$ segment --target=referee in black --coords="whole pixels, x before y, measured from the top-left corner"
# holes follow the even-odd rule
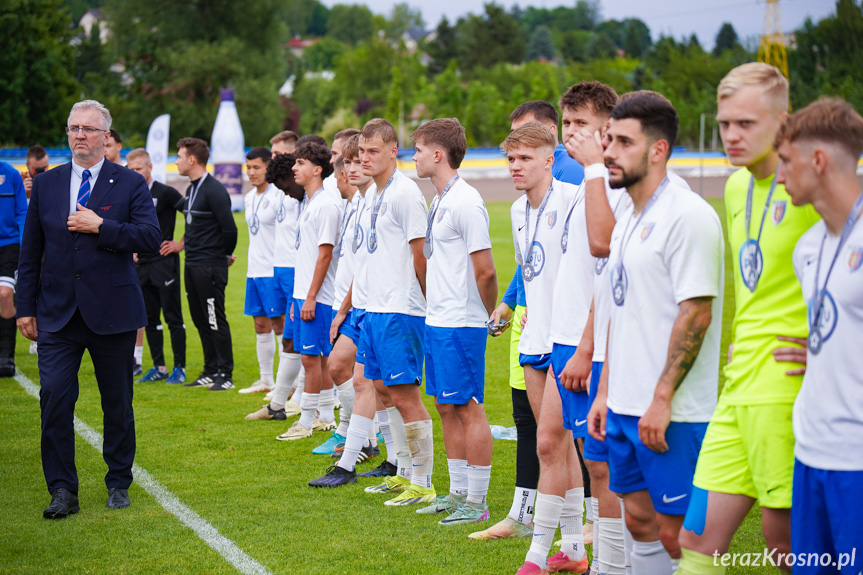
[[[185,383],[186,337],[182,313],[179,251],[183,251],[183,241],[173,241],[177,214],[184,211],[184,197],[175,189],[152,179],[152,163],[148,151],[138,147],[127,154],[127,167],[141,174],[146,180],[151,192],[162,235],[161,247],[159,252],[137,254],[136,267],[143,294],[147,318],[146,334],[154,366],[141,377],[138,382],[148,382],[164,380],[169,384]],[[173,371],[168,372],[163,350],[162,313],[170,331],[174,365]]]
[[[212,391],[219,391],[233,388],[232,378],[233,366],[232,339],[225,311],[225,290],[228,279],[228,268],[237,258],[232,254],[237,244],[238,232],[232,215],[230,198],[225,186],[205,171],[210,151],[205,141],[196,138],[183,138],[178,143],[177,165],[179,174],[190,178],[191,182],[186,194],[184,212],[186,220],[185,237],[185,272],[186,290],[191,316],[200,336],[204,357],[203,371],[195,380],[185,384],[189,387],[208,387]]]

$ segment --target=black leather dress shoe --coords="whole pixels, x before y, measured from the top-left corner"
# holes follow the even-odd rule
[[[43,512],[43,517],[47,519],[60,519],[79,511],[78,498],[68,490],[64,488],[58,488],[52,495],[52,499],[50,504]]]
[[[128,507],[130,503],[127,489],[115,488],[108,488],[108,498],[106,506],[112,509],[120,509]]]

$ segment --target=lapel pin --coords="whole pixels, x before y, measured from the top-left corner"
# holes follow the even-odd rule
[[[112,178],[110,181],[109,179],[109,183],[112,183],[110,184],[114,183],[114,181]]]

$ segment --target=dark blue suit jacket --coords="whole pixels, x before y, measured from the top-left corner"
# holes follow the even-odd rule
[[[17,290],[17,317],[36,316],[39,331],[57,332],[67,324],[77,308],[88,327],[97,334],[113,334],[134,330],[147,324],[141,290],[133,261],[133,252],[157,252],[162,238],[149,188],[141,175],[106,159],[86,206],[104,219],[100,234],[72,233],[67,228],[70,200],[71,162],[36,176],[34,180],[20,251]]]

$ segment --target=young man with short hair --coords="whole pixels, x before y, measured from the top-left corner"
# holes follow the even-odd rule
[[[49,168],[50,162],[47,152],[43,146],[37,144],[30,147],[26,154],[25,161],[26,171],[21,173],[26,194],[27,199],[29,200],[32,187],[33,178],[37,175],[44,172]]]
[[[351,483],[356,481],[355,462],[372,426],[377,402],[375,387],[391,397],[396,409],[390,415],[390,424],[398,428],[400,421],[394,423],[394,418],[404,421],[404,438],[394,429],[399,452],[410,452],[411,468],[399,466],[399,475],[387,478],[384,484],[367,490],[382,493],[400,493],[397,497],[387,501],[386,505],[409,505],[431,502],[436,496],[431,480],[433,464],[433,443],[430,417],[421,400],[419,386],[422,379],[423,350],[425,259],[422,253],[426,228],[427,207],[418,186],[397,169],[397,135],[394,127],[384,119],[373,119],[364,126],[360,139],[360,157],[365,175],[371,176],[375,184],[374,192],[366,194],[364,214],[360,218],[360,227],[353,240],[353,248],[358,249],[363,242],[366,250],[364,268],[354,282],[366,282],[366,313],[359,314],[360,336],[354,380],[356,396],[345,448],[339,463],[312,484],[323,482]]]
[[[564,216],[578,196],[578,187],[555,180],[552,174],[556,136],[544,123],[531,121],[513,130],[500,147],[507,155],[510,172],[516,189],[525,192],[525,196],[514,202],[511,209],[512,230],[516,263],[520,265],[525,284],[527,310],[522,319],[523,329],[519,345],[520,363],[524,367],[527,392],[535,419],[539,422],[543,414],[546,379],[551,363],[551,350],[550,328],[552,320],[552,297],[562,254],[562,239],[565,229]],[[524,563],[517,573],[524,575],[541,572],[546,569],[548,551],[551,547],[563,504],[563,498],[539,493],[534,511],[534,526],[532,543]],[[577,461],[573,459],[566,463],[580,472]],[[571,450],[574,459],[574,443],[566,441]]]
[[[724,270],[722,229],[717,214],[702,198],[668,178],[666,164],[677,136],[678,122],[676,111],[666,99],[640,93],[620,102],[612,113],[604,156],[612,188],[625,188],[633,203],[614,226],[608,263],[613,298],[607,354],[596,398],[588,416],[589,431],[595,439],[608,442],[610,490],[623,495],[626,523],[633,538],[631,562],[633,575],[672,575],[681,554],[677,539],[692,488],[692,479],[702,439],[716,402]]]
[[[119,164],[121,161],[120,152],[123,148],[122,143],[122,139],[118,131],[112,128],[109,133],[109,138],[105,148],[105,155],[108,160]]]
[[[337,244],[333,251],[337,253],[338,263],[334,283],[334,299],[332,307],[332,318],[329,328],[329,336],[333,346],[328,361],[328,369],[342,405],[339,426],[325,442],[313,450],[314,454],[332,455],[338,445],[344,445],[353,408],[355,393],[353,387],[353,371],[356,355],[356,343],[359,339],[351,320],[352,310],[348,296],[353,279],[353,253],[349,245],[355,228],[359,205],[364,195],[349,181],[348,170],[344,157],[340,156],[333,164],[337,187],[345,205],[340,223]]]
[[[294,181],[293,167],[295,163],[294,154],[273,154],[266,171],[266,180],[281,191],[276,208],[276,218],[274,244],[274,294],[283,325],[279,363],[274,389],[264,397],[269,403],[260,409],[247,415],[244,419],[283,421],[302,412],[299,402],[289,399],[294,383],[300,391],[304,378],[301,356],[295,351],[293,323],[290,319],[290,312],[293,302],[296,254],[296,233],[299,207],[306,191]],[[298,400],[303,391],[293,394]]]
[[[512,324],[510,342],[510,385],[512,389],[513,418],[517,430],[518,440],[516,462],[516,477],[514,495],[510,511],[504,519],[485,530],[473,533],[468,537],[483,540],[525,537],[531,536],[533,513],[539,480],[540,466],[537,454],[537,425],[527,394],[523,368],[520,363],[518,350],[521,336],[521,322],[525,307],[524,284],[521,267],[517,266],[512,280],[500,304],[492,314],[493,325],[501,325],[502,329],[495,331],[492,337],[498,337]],[[554,106],[544,101],[529,101],[518,106],[509,117],[512,131],[530,121],[539,121],[553,133],[555,142],[554,161],[551,170],[554,179],[577,186],[581,184],[584,176],[582,167],[568,155],[563,145],[558,144],[558,114]]]
[[[497,278],[491,251],[488,214],[481,195],[460,177],[457,171],[466,151],[465,131],[458,119],[433,119],[423,124],[412,135],[416,149],[414,157],[418,177],[430,179],[437,192],[429,213],[424,254],[427,260],[427,313],[424,339],[425,349],[426,393],[434,398],[441,420],[450,479],[449,494],[418,510],[422,514],[450,513],[439,524],[452,525],[484,521],[490,517],[486,498],[490,481],[492,450],[492,436],[484,409],[485,350],[488,333],[487,322],[497,299]]]
[[[794,207],[784,187],[775,178],[781,162],[772,145],[788,110],[788,83],[777,68],[763,63],[750,63],[735,68],[722,79],[717,90],[719,129],[730,163],[742,167],[729,177],[725,190],[727,225],[733,265],[736,304],[725,384],[705,437],[694,479],[693,495],[681,535],[683,554],[681,574],[725,573],[725,568],[714,561],[715,553],[726,554],[733,536],[756,501],[760,504],[762,528],[768,548],[789,554],[794,440],[791,422],[792,405],[801,385],[805,361],[806,309],[791,261],[795,243],[820,218],[811,206]]]
[[[281,337],[283,328],[282,307],[279,303],[274,270],[276,222],[282,194],[278,193],[273,185],[266,181],[266,169],[272,155],[269,149],[255,146],[246,156],[246,173],[253,188],[244,196],[245,219],[248,227],[249,239],[246,290],[244,314],[253,317],[256,336],[256,352],[259,365],[260,379],[249,386],[238,390],[242,394],[265,393],[271,391],[275,385],[273,377],[273,362],[276,351],[276,340]]]
[[[127,167],[141,174],[145,179],[150,189],[161,231],[162,241],[158,252],[137,254],[136,270],[143,294],[147,318],[146,335],[150,349],[153,366],[138,382],[164,381],[169,384],[180,384],[186,381],[185,369],[186,359],[186,334],[182,311],[182,296],[179,252],[185,248],[183,238],[178,242],[173,240],[177,214],[183,212],[184,198],[177,190],[153,179],[151,157],[144,148],[130,150],[127,156]],[[173,369],[169,374],[164,356],[164,341],[161,317],[163,313],[170,332],[173,357]]]
[[[861,286],[863,255],[863,227],[860,223],[863,201],[857,177],[857,166],[863,147],[863,118],[847,103],[839,99],[823,98],[793,114],[777,135],[776,143],[782,164],[777,177],[784,184],[794,206],[809,204],[824,218],[801,237],[793,253],[794,266],[808,306],[809,327],[807,365],[802,386],[794,404],[793,423],[796,442],[791,515],[791,547],[798,559],[793,572],[805,575],[835,571],[848,574],[860,571],[859,559],[853,559],[863,539],[861,524],[854,515],[863,502],[863,363],[855,348],[863,331],[863,290]],[[801,565],[800,557],[820,557],[820,564]],[[824,556],[832,558],[827,568]]]
[[[295,346],[298,342],[306,379],[301,403],[302,415],[279,440],[295,440],[312,436],[313,430],[327,431],[335,428],[333,412],[321,410],[320,419],[316,420],[324,378],[329,378],[327,359],[330,352],[329,328],[332,317],[333,285],[336,265],[332,251],[336,244],[341,214],[339,205],[323,192],[323,179],[332,173],[329,148],[315,143],[299,144],[295,152],[296,162],[293,168],[295,181],[304,188],[306,195],[300,209],[295,242],[297,257],[292,316]]]
[[[271,151],[273,155],[292,154],[296,147],[298,139],[298,135],[292,131],[287,130],[279,133],[272,137],[269,141],[271,145]]]
[[[224,185],[207,173],[206,168],[210,150],[204,141],[196,138],[183,138],[178,143],[177,167],[180,175],[189,177],[191,181],[186,193],[185,211],[186,225],[184,238],[186,251],[185,268],[186,293],[192,318],[201,338],[204,360],[203,370],[195,380],[184,385],[188,387],[206,387],[214,392],[233,388],[232,375],[234,362],[230,329],[225,311],[225,290],[228,279],[228,268],[236,259],[233,252],[237,242],[237,230],[231,210],[230,198]]]

